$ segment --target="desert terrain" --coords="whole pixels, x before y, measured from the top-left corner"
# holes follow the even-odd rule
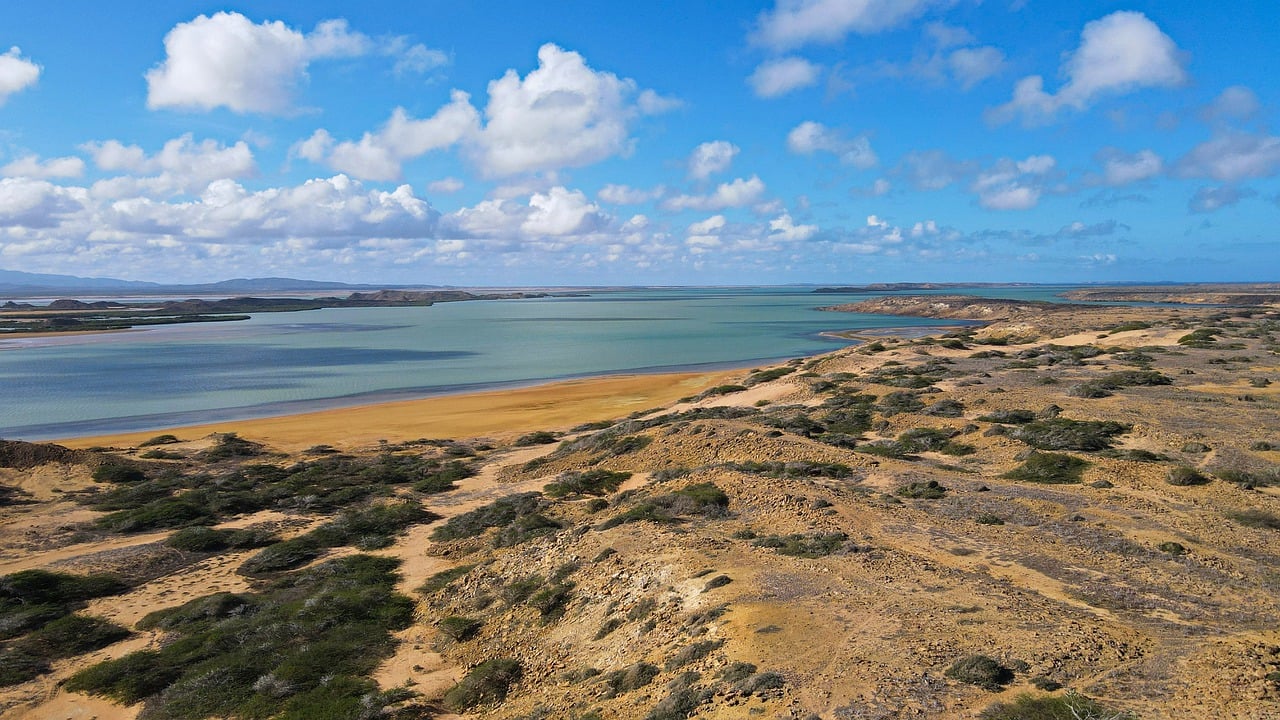
[[[920,338],[887,337],[782,365],[703,376],[642,376],[259,421],[48,444],[0,444],[0,631],[0,715],[22,719],[252,717],[576,719],[776,718],[837,720],[907,718],[1280,718],[1280,311],[1267,307],[1044,307],[1028,303],[938,307],[939,297],[891,297],[873,311],[982,320],[986,325]]]

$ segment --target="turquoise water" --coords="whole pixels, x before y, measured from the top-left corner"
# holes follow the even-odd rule
[[[328,309],[295,313],[266,313],[241,322],[171,326],[106,335],[0,340],[0,437],[26,439],[135,430],[283,414],[377,401],[609,373],[741,365],[821,353],[846,343],[818,335],[824,331],[893,326],[930,326],[937,320],[823,312],[816,307],[855,301],[869,295],[814,295],[809,288],[683,289],[596,293],[588,297],[446,303],[429,307]],[[1041,287],[972,291],[985,296],[1050,299],[1063,289]]]

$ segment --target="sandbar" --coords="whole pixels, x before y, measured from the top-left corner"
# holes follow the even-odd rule
[[[526,387],[389,402],[290,415],[98,436],[59,439],[53,442],[76,448],[99,446],[134,447],[159,434],[172,434],[188,442],[216,433],[232,432],[282,451],[294,452],[324,443],[343,450],[371,446],[382,440],[398,442],[422,438],[455,439],[568,428],[584,423],[624,417],[636,411],[667,405],[743,373],[740,369],[709,372],[633,374],[576,379]]]

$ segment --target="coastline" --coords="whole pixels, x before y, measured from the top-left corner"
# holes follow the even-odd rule
[[[102,446],[133,447],[158,434],[175,434],[185,441],[194,441],[214,433],[234,432],[282,451],[298,451],[319,444],[351,448],[422,438],[453,439],[566,428],[592,421],[620,418],[637,411],[668,404],[713,386],[741,372],[744,366],[731,370],[643,374],[635,373],[572,379],[503,389],[441,395],[405,400],[397,400],[261,418],[155,428],[142,431],[56,438],[50,441],[73,448]]]

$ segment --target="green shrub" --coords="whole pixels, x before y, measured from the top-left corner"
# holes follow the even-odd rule
[[[1060,418],[1041,420],[1020,426],[1009,435],[1014,438],[1040,450],[1072,450],[1089,451],[1106,449],[1111,446],[1111,438],[1129,431],[1129,426],[1113,421],[1078,421]]]
[[[686,686],[678,686],[668,696],[664,698],[645,716],[645,720],[684,720],[689,717],[708,696],[707,692]]]
[[[878,406],[882,415],[888,417],[898,414],[916,412],[925,407],[918,394],[904,391],[895,391],[889,393],[881,398]]]
[[[672,657],[666,661],[665,666],[666,670],[671,671],[702,659],[721,646],[724,641],[716,640],[706,640],[697,642],[683,648]]]
[[[912,482],[895,489],[895,495],[913,499],[940,499],[944,497],[948,489],[940,484],[935,480]]]
[[[161,445],[178,443],[182,441],[173,434],[162,434],[141,442],[138,447],[148,447]]]
[[[1173,555],[1184,555],[1188,550],[1180,543],[1172,541],[1168,541],[1160,544],[1157,548],[1161,551]]]
[[[1123,720],[1134,717],[1128,713],[1120,713],[1108,708],[1089,698],[1069,691],[1063,696],[1035,696],[1028,694],[1020,695],[1010,702],[998,702],[985,710],[978,716],[982,720]]]
[[[325,547],[309,534],[268,546],[241,564],[236,572],[249,576],[256,576],[298,568],[319,557]]]
[[[948,668],[944,674],[948,677],[964,683],[975,685],[991,691],[996,691],[1013,679],[1013,672],[1004,667],[997,661],[985,655],[976,654],[959,659]]]
[[[542,445],[557,442],[558,438],[557,434],[547,431],[536,431],[519,437],[514,443],[514,445],[523,447],[528,446]]]
[[[727,575],[721,574],[713,578],[706,583],[702,591],[704,593],[725,586],[732,583],[732,579]]]
[[[1167,474],[1166,479],[1169,485],[1180,486],[1191,486],[1208,484],[1211,480],[1193,468],[1186,466],[1178,466],[1170,469]]]
[[[183,453],[176,452],[159,449],[155,449],[140,454],[138,457],[144,459],[175,460],[180,460],[186,457]]]
[[[843,548],[848,540],[848,535],[841,532],[836,533],[816,534],[809,535],[794,534],[783,537],[777,536],[770,536],[756,540],[753,544],[758,547],[774,549],[778,554],[795,557],[810,558],[824,557],[837,552]]]
[[[448,616],[440,621],[438,627],[441,633],[458,642],[464,642],[472,638],[483,624],[478,620],[462,616]]]
[[[1090,464],[1086,461],[1069,455],[1053,453],[1043,453],[1033,451],[1019,467],[1003,474],[1004,478],[1029,482],[1052,484],[1071,484],[1081,482],[1084,469]]]
[[[989,525],[1005,525],[1005,521],[998,516],[989,512],[981,512],[974,519],[978,524]]]
[[[492,659],[484,662],[474,668],[455,686],[444,695],[443,702],[446,708],[454,712],[463,712],[480,705],[500,702],[505,699],[512,685],[518,682],[522,676],[523,668],[517,660],[507,659]]]
[[[711,397],[726,395],[744,391],[748,389],[745,385],[731,384],[725,384],[712,387],[704,391],[698,395],[698,399],[705,399]]]
[[[475,510],[452,517],[444,525],[437,528],[432,532],[431,539],[439,541],[451,540],[477,536],[491,528],[502,528],[510,525],[520,518],[538,513],[548,505],[539,492],[531,492],[507,496]]]
[[[436,573],[428,577],[426,581],[417,590],[423,593],[432,593],[442,590],[450,585],[454,581],[464,576],[473,569],[476,565],[464,565]]]
[[[573,495],[602,495],[616,491],[620,485],[633,475],[628,472],[618,472],[601,469],[594,469],[583,472],[567,472],[560,475],[556,481],[545,486],[544,490],[549,497],[557,498]]]
[[[141,482],[146,480],[146,474],[137,466],[120,460],[111,460],[102,464],[93,471],[92,477],[95,482],[118,484],[129,484]]]
[[[109,696],[125,704],[146,700],[143,716],[153,718],[246,717],[336,717],[359,705],[376,687],[367,678],[398,645],[391,633],[412,623],[413,602],[395,592],[397,560],[359,554],[331,561],[267,585],[262,592],[243,596],[221,595],[199,599],[148,618],[146,623],[169,628],[171,635],[160,648],[137,652],[81,670],[65,683],[69,690]]]
[[[795,372],[795,368],[791,367],[783,366],[752,372],[742,383],[748,387],[775,380]]]
[[[1252,509],[1227,513],[1227,517],[1242,525],[1254,528],[1274,530],[1280,530],[1280,516],[1264,511]]]
[[[1035,412],[1025,409],[1014,409],[1010,410],[999,410],[977,417],[979,421],[1004,424],[1027,424],[1035,421],[1037,417]]]
[[[605,695],[606,698],[612,698],[648,685],[660,673],[660,669],[654,665],[642,662],[638,662],[623,669],[610,672],[603,676],[603,682],[608,689]]]
[[[728,463],[723,467],[745,473],[778,478],[798,478],[827,477],[835,479],[847,478],[853,475],[853,469],[846,465],[834,463],[822,463],[803,461],[781,462],[763,462],[747,461],[735,463]]]

